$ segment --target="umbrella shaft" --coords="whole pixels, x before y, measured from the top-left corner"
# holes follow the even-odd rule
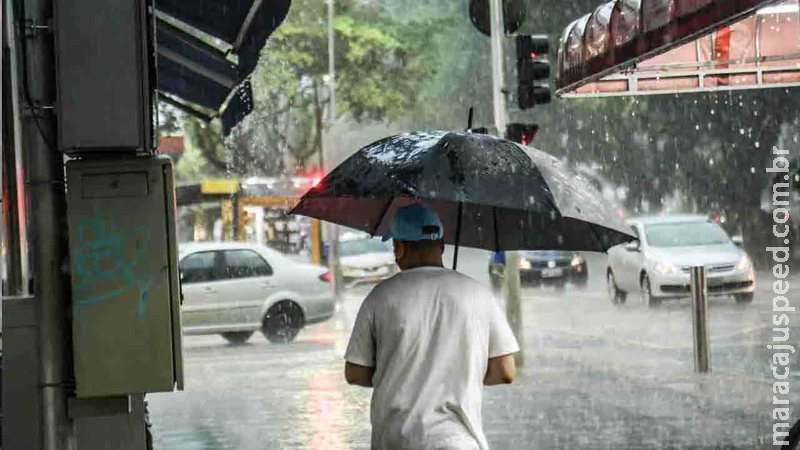
[[[463,211],[463,202],[459,202],[458,207],[457,218],[456,233],[454,253],[453,262],[453,270],[457,270],[458,256],[460,239],[462,223]]]

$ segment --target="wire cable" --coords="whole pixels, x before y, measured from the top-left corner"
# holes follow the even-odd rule
[[[24,3],[24,0],[18,0],[14,3],[15,9],[15,20],[17,24],[18,41],[20,42],[20,50],[22,61],[22,86],[23,96],[40,136],[51,152],[55,153],[59,153],[54,142],[46,136],[38,115],[37,108],[34,104],[30,90],[28,79],[28,57],[27,38],[25,30],[26,15]]]

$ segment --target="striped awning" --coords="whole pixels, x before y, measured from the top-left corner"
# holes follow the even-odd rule
[[[156,36],[158,84],[161,99],[187,112],[205,119],[220,117],[225,134],[253,109],[252,91],[248,79],[257,65],[260,52],[270,35],[284,20],[289,10],[290,0],[274,0],[267,2],[260,0],[159,0],[156,4]]]
[[[557,95],[565,97],[640,95],[796,86],[800,85],[800,18],[797,0],[615,0],[606,3],[572,23],[565,29],[559,45],[556,84]]]

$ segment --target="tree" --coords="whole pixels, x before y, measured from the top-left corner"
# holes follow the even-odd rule
[[[156,132],[158,138],[179,133],[182,127],[180,121],[181,113],[171,106],[165,103],[158,103],[158,126]]]
[[[329,104],[328,73],[327,11],[324,2],[306,0],[294,1],[289,16],[268,41],[252,79],[256,108],[224,142],[216,137],[216,124],[206,128],[192,118],[185,122],[187,135],[202,151],[211,166],[237,174],[270,175],[281,173],[285,168],[286,156],[297,162],[297,170],[302,171],[307,164],[318,165],[319,161],[311,161],[312,157],[320,155],[327,108]],[[409,22],[398,22],[385,17],[376,6],[356,1],[337,3],[338,13],[334,22],[336,37],[336,87],[339,113],[360,122],[396,120],[415,108],[421,83],[436,70],[432,65],[423,63],[426,52],[426,37],[447,20],[431,19]]]

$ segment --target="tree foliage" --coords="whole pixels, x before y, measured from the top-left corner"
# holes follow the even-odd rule
[[[186,119],[186,132],[202,151],[212,166],[238,174],[262,175],[282,173],[287,162],[296,161],[299,167],[289,169],[302,170],[306,164],[316,165],[320,154],[323,133],[330,110],[330,81],[328,71],[328,28],[326,3],[319,1],[294,1],[286,20],[269,39],[253,77],[253,85],[256,109],[234,131],[229,139],[224,142],[216,137],[217,126],[205,127],[197,120]],[[397,120],[414,109],[418,100],[420,86],[437,68],[425,61],[427,36],[448,21],[435,19],[401,22],[389,19],[371,4],[353,1],[337,3],[337,14],[334,22],[337,112],[358,122]]]

